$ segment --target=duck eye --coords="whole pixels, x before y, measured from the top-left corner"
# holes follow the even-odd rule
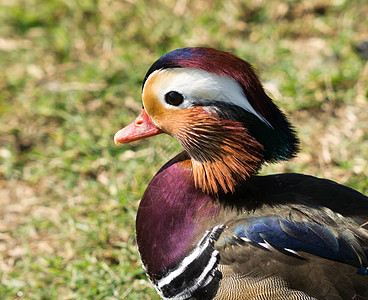
[[[184,100],[183,95],[175,91],[170,91],[165,95],[165,99],[166,103],[167,103],[174,106],[178,106],[183,103]]]

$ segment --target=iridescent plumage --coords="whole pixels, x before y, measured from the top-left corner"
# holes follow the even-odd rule
[[[125,129],[118,132],[115,137],[116,143],[127,142],[164,132],[174,137],[183,146],[184,151],[166,164],[152,180],[142,198],[137,215],[137,241],[143,264],[150,279],[161,296],[166,299],[368,299],[368,231],[363,227],[368,218],[368,198],[358,192],[331,181],[300,174],[284,174],[257,176],[257,171],[264,162],[274,162],[291,158],[298,152],[298,140],[289,122],[264,91],[250,64],[228,53],[206,48],[183,48],[166,54],[153,64],[144,79],[142,96],[144,108],[140,117]],[[168,101],[167,93],[175,92],[175,101]]]

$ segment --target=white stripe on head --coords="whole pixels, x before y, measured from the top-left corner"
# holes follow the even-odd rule
[[[173,69],[164,69],[154,71],[147,79],[146,84],[150,81],[150,77],[155,77],[153,90],[156,92],[156,96],[166,108],[177,109],[187,108],[196,105],[200,105],[200,103],[206,100],[211,101],[216,101],[236,105],[253,114],[259,118],[263,122],[270,126],[269,122],[253,108],[246,96],[240,84],[233,78],[221,76],[203,70],[192,68],[175,68]],[[181,105],[177,106],[168,105],[165,101],[165,95],[171,91],[175,91],[183,95],[184,101]],[[145,91],[143,87],[143,96]]]

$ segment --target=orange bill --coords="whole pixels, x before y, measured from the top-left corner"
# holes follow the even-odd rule
[[[117,132],[114,137],[114,141],[116,145],[125,144],[151,136],[162,133],[163,131],[155,125],[150,117],[149,117],[143,108],[141,113],[135,121],[131,123],[127,126]]]
[[[141,139],[146,137],[153,136],[164,132],[155,125],[151,119],[143,108],[142,111],[135,121],[125,127],[117,132],[114,137],[114,141],[116,145],[127,143]]]

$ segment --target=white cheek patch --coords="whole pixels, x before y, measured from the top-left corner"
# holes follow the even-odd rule
[[[205,100],[210,100],[237,105],[238,106],[258,117],[261,121],[270,126],[269,122],[252,107],[241,86],[236,80],[228,77],[224,77],[198,69],[192,68],[176,68],[172,69],[156,70],[149,76],[146,82],[152,81],[152,89],[156,94],[156,98],[160,100],[165,107],[169,109],[181,109],[190,107],[198,104]],[[165,95],[171,91],[175,91],[183,95],[184,99],[183,103],[178,106],[169,105],[165,101]],[[144,96],[144,87],[143,94]]]

